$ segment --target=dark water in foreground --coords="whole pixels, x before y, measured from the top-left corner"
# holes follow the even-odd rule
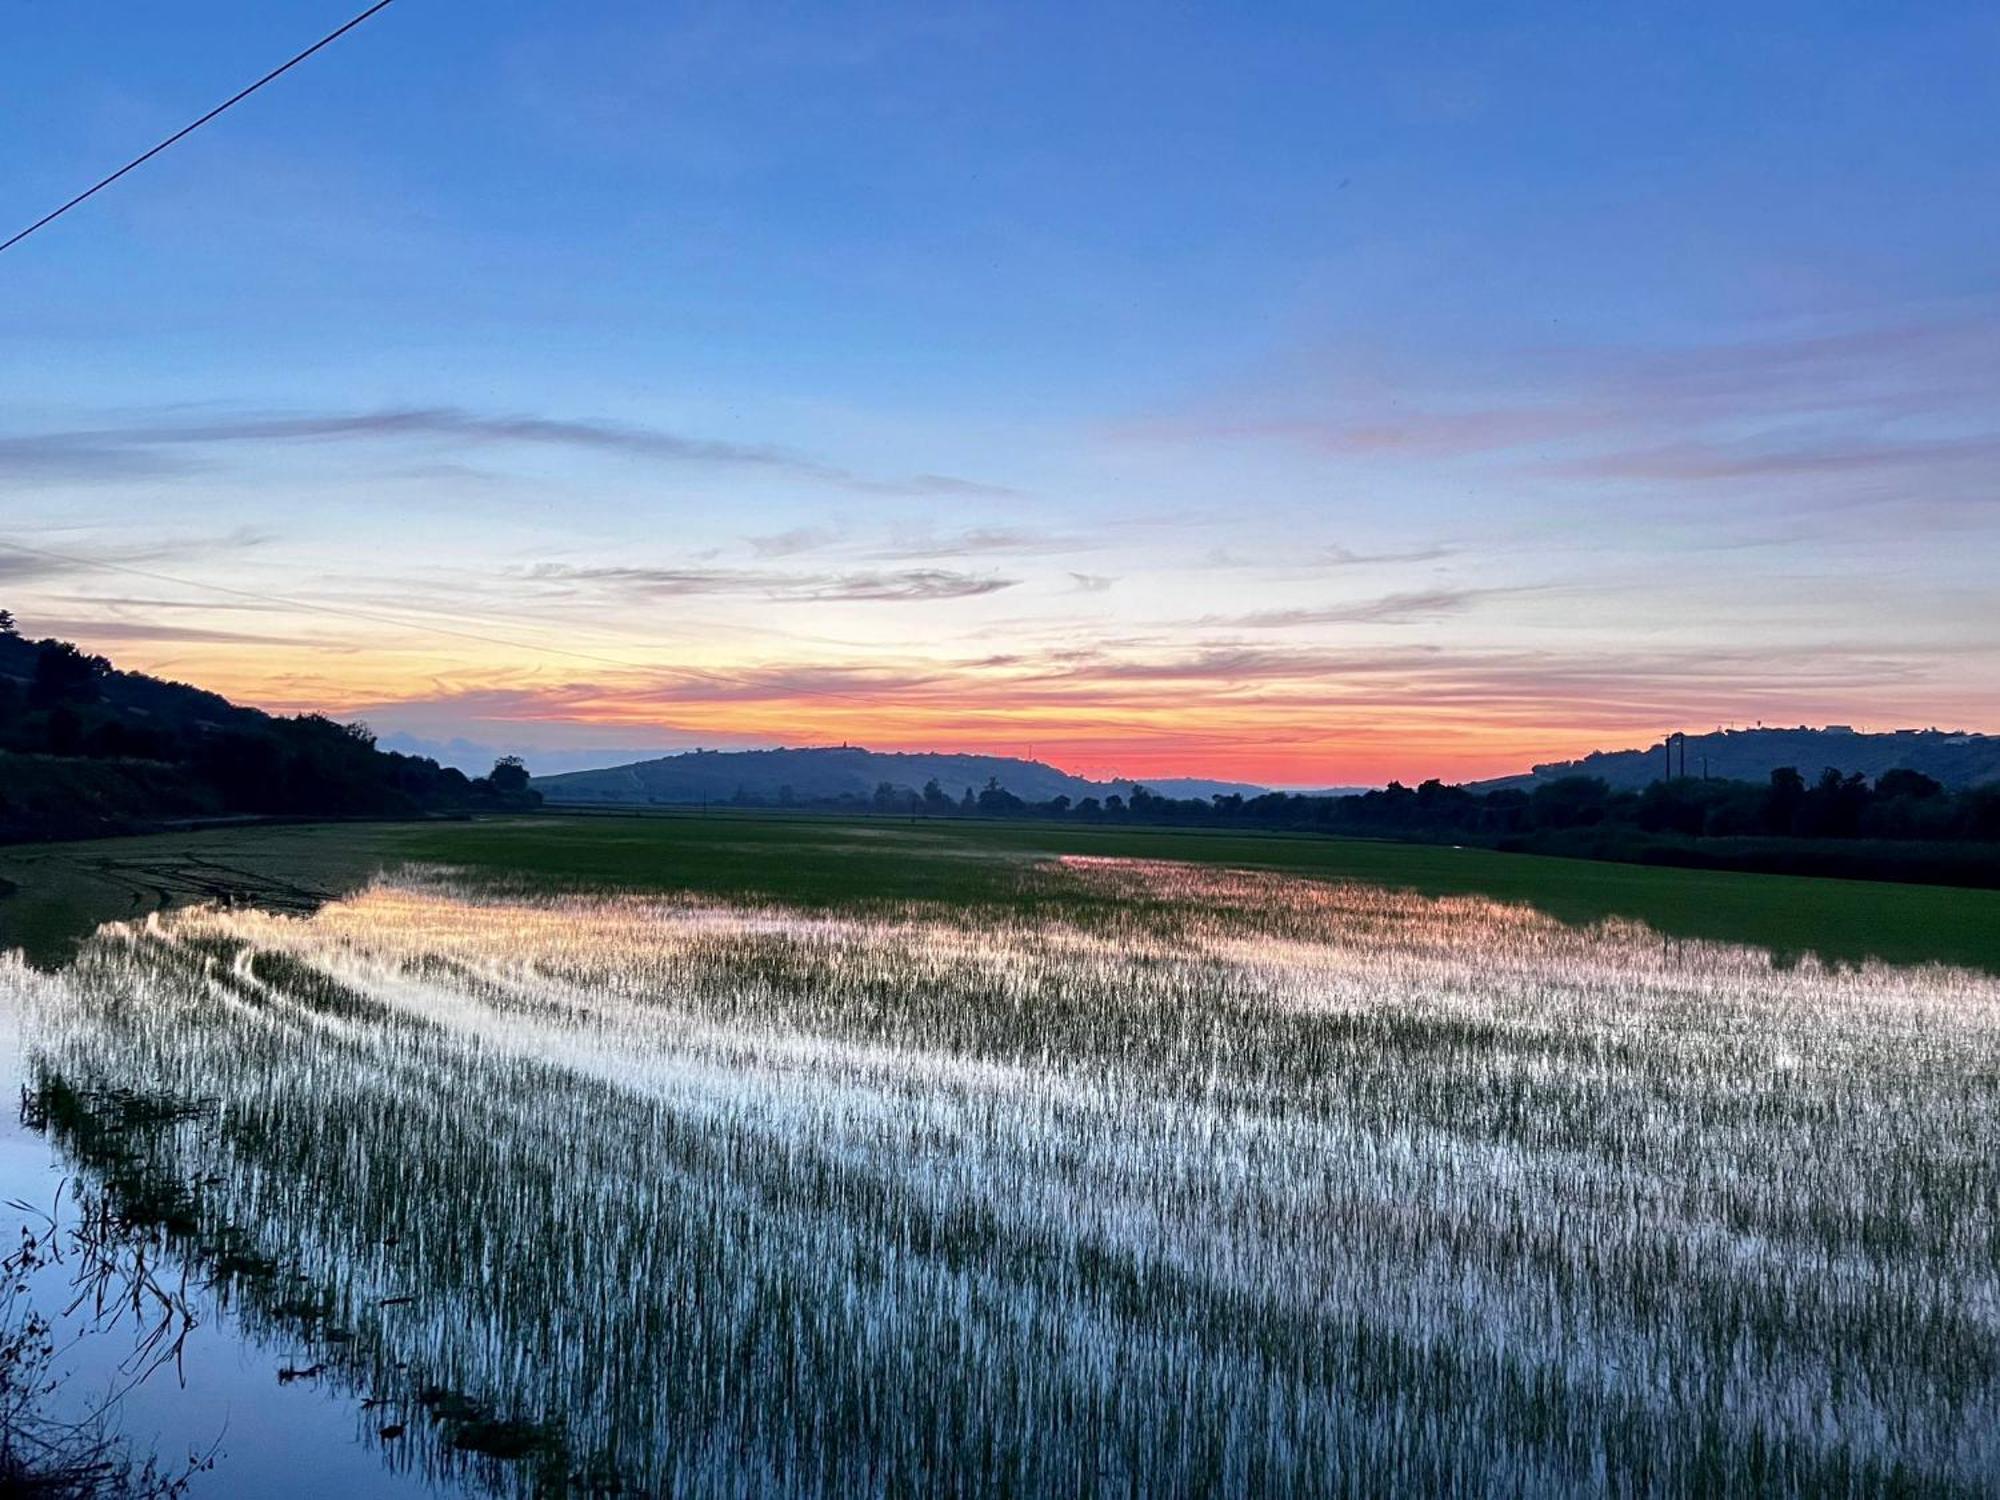
[[[2000,1482],[2000,980],[1946,967],[1829,969],[1617,923],[1579,931],[1516,905],[1177,867],[1075,860],[1047,877],[1133,898],[1111,918],[988,917],[917,907],[853,918],[675,899],[509,897],[412,870],[307,915],[197,909],[102,930],[58,973],[0,959],[26,1119],[0,1142],[6,1196],[44,1204],[62,1179],[189,1275],[186,1347],[123,1397],[120,1425],[140,1449],[221,1448],[194,1494],[1320,1494],[1440,1491],[1874,1492],[1894,1483],[1977,1494]],[[129,1366],[129,1328],[112,1328],[68,1353],[72,1400]],[[38,1272],[35,1293],[57,1301],[73,1267]]]

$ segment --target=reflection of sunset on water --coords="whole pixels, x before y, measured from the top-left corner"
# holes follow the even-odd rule
[[[1269,1493],[1321,1493],[1336,1476],[1433,1488],[1470,1473],[1564,1486],[1647,1459],[1674,1484],[1761,1447],[1798,1479],[1888,1461],[1942,1481],[1993,1471],[1992,1225],[1961,1210],[1999,1190],[2000,981],[1944,967],[1775,965],[1761,950],[1663,938],[1634,922],[1570,928],[1524,906],[1186,866],[1069,858],[1032,877],[1040,914],[908,904],[814,912],[686,898],[521,895],[415,870],[303,918],[202,908],[101,931],[66,974],[5,973],[42,1017],[37,1076],[88,1096],[211,1100],[212,1119],[173,1126],[157,1155],[199,1194],[203,1222],[234,1225],[326,1297],[361,1358],[532,1425],[563,1464],[689,1495],[741,1484],[838,1495],[967,1475],[1041,1492],[1183,1491],[1213,1480]]]

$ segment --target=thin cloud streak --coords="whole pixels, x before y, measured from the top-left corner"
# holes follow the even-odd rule
[[[0,534],[0,583],[27,584],[142,566],[153,563],[233,552],[265,545],[272,539],[266,532],[241,527],[223,536],[195,537],[148,546],[95,549],[87,544],[71,544],[55,550],[14,542]]]
[[[94,478],[123,478],[185,471],[185,460],[163,456],[160,450],[250,444],[435,442],[462,447],[539,446],[663,463],[756,470],[874,495],[1000,499],[1016,497],[1012,489],[950,475],[923,473],[893,479],[870,476],[777,446],[698,438],[648,426],[600,420],[478,414],[458,406],[387,408],[361,413],[253,414],[217,421],[118,425],[0,439],[0,476]]]
[[[1404,564],[1441,560],[1456,555],[1460,549],[1442,544],[1406,550],[1369,553],[1361,553],[1337,544],[1330,544],[1320,550],[1315,560],[1322,566],[1341,567]]]
[[[1954,321],[1928,320],[1671,349],[1527,349],[1502,362],[1370,374],[1311,357],[1284,362],[1276,374],[1239,391],[1147,419],[1126,431],[1147,440],[1180,443],[1270,440],[1363,463],[1485,463],[1493,474],[1695,485],[1724,481],[1818,480],[1822,503],[1841,504],[1839,480],[1860,483],[1880,474],[1931,476],[1951,484],[2000,460],[2000,439],[1990,415],[1991,392],[2000,381],[2000,315],[1985,307]],[[1329,562],[1362,561],[1333,548]],[[1958,499],[1984,497],[1958,487]]]
[[[650,597],[744,595],[785,602],[924,602],[982,596],[1017,586],[1021,580],[941,569],[915,569],[837,573],[792,573],[764,570],[716,568],[587,567],[543,563],[525,571],[532,582]]]
[[[195,465],[139,448],[103,443],[74,433],[0,437],[0,482],[46,483],[104,483],[166,477],[192,472]]]
[[[1774,477],[1831,475],[1971,465],[1986,466],[2000,460],[2000,434],[1957,439],[1868,444],[1833,442],[1817,446],[1762,450],[1740,445],[1688,443],[1602,454],[1544,467],[1544,472],[1580,477],[1657,481],[1710,481]]]
[[[1272,609],[1233,616],[1205,617],[1199,624],[1250,629],[1275,629],[1328,624],[1401,624],[1422,623],[1461,613],[1481,599],[1501,594],[1526,592],[1520,589],[1440,589],[1397,593],[1370,600],[1337,605]]]
[[[84,643],[93,647],[105,643],[189,643],[298,649],[341,649],[338,643],[284,635],[237,632],[209,628],[176,626],[137,620],[43,617],[34,620],[34,634]]]
[[[838,553],[861,560],[886,562],[944,560],[984,555],[1017,557],[1059,555],[1097,549],[1103,543],[1086,538],[1018,526],[984,526],[946,534],[918,533],[895,535],[883,540],[866,540],[844,526],[807,525],[745,539],[753,554],[761,558],[784,558],[819,553]]]
[[[1102,544],[1085,539],[1020,527],[975,528],[958,534],[931,538],[913,538],[872,549],[864,555],[886,561],[918,560],[986,554],[1019,555],[1058,555],[1093,549]]]

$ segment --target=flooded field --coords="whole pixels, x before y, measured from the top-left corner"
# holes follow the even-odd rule
[[[1524,904],[1170,863],[1069,857],[1033,869],[1044,900],[1010,909],[904,901],[843,910],[708,896],[531,892],[433,867],[401,867],[308,914],[199,906],[102,927],[52,972],[0,957],[0,998],[19,1024],[23,1127],[5,1143],[9,1193],[27,1199],[63,1180],[179,1274],[197,1335],[135,1393],[134,1440],[216,1453],[192,1493],[243,1494],[295,1464],[302,1492],[886,1496],[1992,1492],[2000,1483],[2000,979],[1947,965],[1844,965],[1677,937],[1626,920],[1569,926]]]

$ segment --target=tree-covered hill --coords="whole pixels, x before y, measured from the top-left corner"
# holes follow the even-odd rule
[[[1780,767],[1833,768],[1846,775],[1858,774],[1871,780],[1890,770],[1911,770],[1925,775],[1954,790],[2000,781],[2000,736],[1959,730],[1909,729],[1885,733],[1864,733],[1837,727],[1762,728],[1721,730],[1685,736],[1685,770],[1690,776],[1763,783]],[[1593,776],[1617,790],[1639,790],[1664,776],[1667,750],[1658,742],[1650,748],[1595,752],[1576,760],[1537,765],[1527,774],[1480,783],[1483,790],[1533,787],[1573,776]],[[1677,775],[1683,768],[1682,745],[1675,741],[1672,768]]]
[[[1131,793],[1133,782],[1095,782],[1026,758],[966,754],[873,752],[856,746],[738,751],[697,751],[610,768],[538,778],[533,785],[552,803],[693,805],[702,803],[765,806],[835,804],[844,800],[870,803],[885,784],[899,793],[919,792],[933,781],[954,802],[996,780],[1010,792],[1031,802]],[[1263,788],[1231,782],[1173,778],[1146,783],[1164,794],[1203,798],[1220,794],[1257,795]]]
[[[477,780],[427,759],[380,751],[366,727],[312,715],[277,717],[194,687],[118,669],[62,640],[26,640],[0,610],[0,839],[58,838],[138,830],[177,820],[242,816],[397,816],[535,804],[525,768],[509,762]]]

